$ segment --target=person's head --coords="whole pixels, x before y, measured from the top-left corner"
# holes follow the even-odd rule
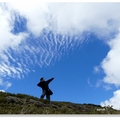
[[[40,82],[41,82],[45,81],[43,76],[41,79],[40,77]]]

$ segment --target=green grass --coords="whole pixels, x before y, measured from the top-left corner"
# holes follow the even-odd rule
[[[0,92],[0,114],[120,114],[120,111],[116,110],[113,109],[108,107],[107,109],[99,106],[98,105],[86,104],[77,104],[69,102],[51,101],[51,102],[50,106],[47,102],[47,100],[40,100],[39,98],[32,96],[24,94],[17,93],[19,94],[6,93]],[[8,102],[6,98],[6,97],[11,96],[21,99],[19,103],[13,102]],[[31,99],[36,101],[39,102],[40,102],[46,106],[37,106],[33,103],[29,103],[30,98]]]

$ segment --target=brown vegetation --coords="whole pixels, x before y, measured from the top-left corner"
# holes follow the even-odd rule
[[[39,98],[32,96],[24,94],[16,94],[0,92],[0,114],[120,114],[120,111],[116,110],[111,107],[101,107],[100,105],[88,104],[77,104],[69,102],[63,102],[51,101],[50,105],[49,103],[48,105],[47,100],[40,100]]]

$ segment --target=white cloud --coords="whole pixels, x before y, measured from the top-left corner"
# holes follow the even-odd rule
[[[106,75],[103,80],[105,83],[114,84],[116,86],[120,86],[120,72],[119,74],[120,68],[120,32],[116,37],[116,38],[108,42],[109,47],[110,45],[110,50],[107,55],[105,59],[102,61],[101,66],[103,69]]]
[[[7,81],[4,83],[6,88],[7,89],[12,86],[12,83],[11,83]]]
[[[120,3],[64,3],[57,3],[31,2],[30,1],[28,5],[28,2],[12,2],[7,4],[9,8],[14,10],[18,12],[21,16],[24,16],[27,20],[27,27],[29,31],[33,33],[36,37],[40,35],[40,34],[44,27],[45,28],[54,30],[56,32],[64,34],[67,33],[74,34],[82,32],[88,30],[93,30],[97,35],[106,37],[104,36],[109,36],[111,32],[116,30],[119,27],[120,23],[119,24],[120,15],[117,14],[118,10],[120,9],[119,4]]]
[[[105,36],[103,37],[110,35],[110,32],[114,29],[118,28],[119,24],[118,19],[119,21],[120,16],[116,14],[119,9],[119,4],[113,3],[112,4],[106,3],[70,3],[69,4],[61,3],[51,4],[53,3],[50,4],[50,9],[52,14],[56,20],[57,24],[58,32],[63,33],[69,32],[74,34],[80,32],[78,33],[88,30],[93,30],[96,34],[100,36]]]
[[[5,92],[5,90],[0,90],[0,92]]]
[[[12,86],[12,85],[13,84],[8,81],[4,81],[4,80],[0,78],[0,86],[2,86],[6,89],[7,89]]]
[[[42,2],[43,3],[36,3],[35,1],[33,2],[12,2],[8,4],[8,7],[12,7],[10,8],[13,9],[17,12],[19,12],[19,14],[27,19],[27,27],[29,31],[33,33],[36,37],[38,37],[43,29],[44,28],[48,27],[47,14],[48,16],[48,8],[46,4]]]
[[[80,36],[83,31],[88,31],[93,32],[99,37],[104,37],[108,38],[119,28],[120,24],[120,16],[118,12],[120,9],[120,3],[54,3],[20,2],[12,2],[10,3],[0,3],[0,60],[2,61],[0,64],[0,75],[21,78],[21,74],[27,73],[30,71],[28,66],[31,64],[39,64],[40,66],[44,65],[49,65],[53,59],[59,57],[70,48],[75,48],[75,42],[78,42],[78,45],[81,44],[82,36]],[[120,84],[118,70],[119,72],[119,63],[118,65],[119,57],[119,48],[117,45],[120,41],[113,39],[109,44],[111,49],[106,58],[102,63],[102,67],[106,75],[103,81],[112,84],[119,85]],[[27,32],[18,32],[18,35],[11,32],[14,26],[17,15],[17,20],[21,21],[18,16],[25,17],[26,23]],[[47,33],[50,30],[54,31],[54,35],[49,36],[49,38],[45,35],[39,38],[43,29],[47,29]],[[34,39],[30,41],[27,39],[31,33],[34,35]],[[10,48],[15,52],[13,53],[18,57],[14,57],[9,49]],[[56,36],[57,32],[62,34],[62,38]],[[95,67],[95,72],[99,72],[99,68]],[[71,39],[74,37],[71,35],[76,35],[76,39]],[[70,36],[70,39],[67,38]],[[12,60],[12,63],[9,61]],[[100,82],[98,86],[101,84]],[[31,58],[32,55],[32,60]]]
[[[104,100],[106,101],[100,103],[101,106],[109,106],[107,105],[112,106],[113,106],[114,109],[120,110],[120,90],[116,90],[118,91],[113,92],[113,97],[108,100]]]
[[[19,45],[23,39],[24,40],[27,36],[27,34],[25,33],[20,33],[17,35],[16,35],[11,32],[13,28],[14,22],[14,18],[12,14],[14,13],[12,12],[11,14],[11,11],[4,10],[2,7],[4,7],[3,4],[0,4],[0,52],[7,49],[8,47],[12,47],[13,48]]]
[[[19,78],[20,78],[20,74],[21,70],[19,69],[22,69],[14,66],[16,65],[11,65],[10,60],[9,62],[10,58],[13,62],[16,62],[16,59],[12,56],[8,50],[10,48],[12,48],[12,50],[16,50],[21,42],[26,39],[27,35],[27,33],[23,33],[21,32],[17,34],[14,34],[11,32],[14,26],[14,19],[15,21],[14,11],[13,11],[8,8],[6,8],[6,5],[2,3],[0,3],[0,62],[1,60],[0,67],[0,76],[4,77],[7,76],[14,77],[14,75],[18,77]],[[8,88],[10,86],[9,82],[8,84]]]

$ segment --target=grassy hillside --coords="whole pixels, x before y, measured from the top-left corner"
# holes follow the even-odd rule
[[[63,102],[51,101],[51,104],[49,104],[48,105],[47,100],[40,100],[40,99],[33,96],[28,95],[24,94],[16,94],[0,92],[0,114],[120,114],[120,111],[114,109],[110,107],[101,107],[100,105],[88,104],[77,104],[69,102]]]

